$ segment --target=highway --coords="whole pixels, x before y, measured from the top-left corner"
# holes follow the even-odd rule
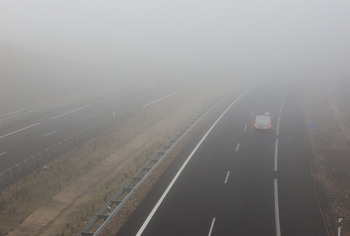
[[[214,119],[192,139],[177,158],[156,183],[120,231],[115,235],[119,236],[130,235],[174,236],[183,235],[278,235],[322,235],[328,235],[309,171],[308,160],[310,153],[304,145],[304,138],[306,126],[303,116],[303,100],[299,83],[287,87],[277,82],[272,87],[270,83],[260,83],[232,98],[231,105]],[[260,112],[270,112],[272,119],[272,129],[270,133],[256,132],[253,127],[255,115]]]
[[[178,84],[173,86],[159,85],[152,88],[144,88],[141,86],[133,88],[127,91],[121,91],[107,95],[104,97],[87,98],[78,103],[74,103],[62,106],[49,107],[43,107],[32,115],[25,119],[0,128],[0,173],[22,161],[54,145],[67,138],[71,137],[84,130],[114,117],[121,120],[124,114],[129,114],[146,109],[152,105],[191,89],[191,86],[186,86],[182,84]],[[4,114],[0,119],[7,118]]]

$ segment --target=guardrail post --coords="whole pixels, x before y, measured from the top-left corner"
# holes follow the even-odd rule
[[[338,221],[338,236],[341,236],[341,230],[343,226],[343,218],[339,218]]]

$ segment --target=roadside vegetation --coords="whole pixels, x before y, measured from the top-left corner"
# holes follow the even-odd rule
[[[350,95],[348,90],[350,82],[346,80],[335,79],[326,81],[322,83],[319,82],[316,88],[313,83],[309,84],[305,87],[305,95],[306,101],[305,108],[308,124],[315,124],[315,128],[309,128],[308,131],[307,143],[311,148],[314,157],[310,160],[311,164],[311,170],[321,207],[325,217],[326,223],[331,235],[337,235],[337,221],[340,217],[344,219],[343,235],[350,235],[350,166],[350,114],[348,101],[350,101]]]
[[[31,232],[44,235],[75,235],[81,231],[85,224],[89,222],[103,206],[107,204],[116,193],[120,191],[131,178],[163,145],[167,143],[171,137],[184,127],[210,103],[220,97],[225,89],[206,86],[188,92],[179,98],[170,98],[165,104],[161,104],[128,117],[107,131],[78,146],[74,150],[59,157],[50,163],[0,193],[0,236],[5,235],[11,231],[10,235],[20,235]],[[84,179],[95,181],[91,184],[84,186]],[[41,216],[37,211],[44,208],[45,216]],[[207,96],[196,96],[204,92]],[[28,224],[22,223],[29,220]]]

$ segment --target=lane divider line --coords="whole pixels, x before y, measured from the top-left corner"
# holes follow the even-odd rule
[[[53,131],[42,136],[45,137],[46,137],[57,132],[56,130],[54,131]]]
[[[275,148],[274,163],[274,171],[276,172],[278,169],[278,144],[279,140],[277,138],[275,144]]]
[[[187,158],[174,177],[160,198],[146,219],[137,233],[136,236],[141,236],[141,235],[149,223],[155,213],[165,198],[184,169],[195,153],[199,148],[204,141],[217,124],[222,118],[229,110],[230,108],[236,104],[236,102],[240,100],[250,89],[254,87],[254,85],[253,85],[248,88],[237,98],[231,104],[221,115],[210,128],[200,141],[193,150]]]
[[[34,124],[18,130],[16,131],[14,131],[5,135],[1,136],[0,135],[0,139],[4,138],[11,135],[25,130],[41,124],[41,122],[37,122],[39,123]]]
[[[230,171],[228,171],[228,172],[225,179],[224,183],[227,184],[230,173]]]
[[[281,115],[283,110],[283,105],[284,107],[283,101],[280,106],[279,115]]]
[[[105,102],[110,101],[117,98],[121,97],[121,95],[117,95],[119,96],[116,96],[109,98],[104,99],[97,102],[97,104],[99,104]]]
[[[146,104],[141,107],[145,108],[149,106],[154,104],[155,103],[159,102],[165,99],[178,94],[184,92],[184,91],[189,89],[193,87],[188,87],[186,88],[185,88],[170,94],[156,100],[147,104]]]
[[[93,117],[94,116],[90,115],[84,118],[82,119],[85,121]]]
[[[90,107],[90,105],[86,105],[86,106],[81,107],[67,112],[56,116],[49,119],[52,120],[53,120],[60,117],[73,113],[79,111],[83,109],[85,109],[89,107]]]
[[[281,236],[280,225],[279,208],[278,191],[278,180],[276,179],[274,179],[274,192],[275,214],[275,218],[276,232],[276,236]]]
[[[212,233],[216,219],[215,216],[212,221],[208,235],[209,236],[213,235],[212,234]]]
[[[240,146],[240,144],[239,142],[236,148],[236,152],[237,152]]]
[[[245,132],[246,130],[248,125],[245,125],[244,130]]]
[[[276,132],[277,137],[279,134],[280,123],[281,117],[279,116],[278,118]]]
[[[0,154],[0,156],[2,156],[8,153],[6,152],[4,152]]]

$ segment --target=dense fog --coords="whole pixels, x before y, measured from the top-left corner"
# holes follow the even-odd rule
[[[1,102],[10,103],[22,97],[36,97],[37,99],[77,91],[91,92],[99,89],[165,81],[222,81],[226,83],[237,78],[246,78],[261,79],[274,78],[290,80],[301,79],[347,79],[349,75],[350,47],[350,27],[349,2],[324,0],[312,1],[215,1],[162,1],[158,0],[142,1],[118,1],[64,0],[58,1],[36,0],[29,1],[21,0],[0,0],[0,56]]]

